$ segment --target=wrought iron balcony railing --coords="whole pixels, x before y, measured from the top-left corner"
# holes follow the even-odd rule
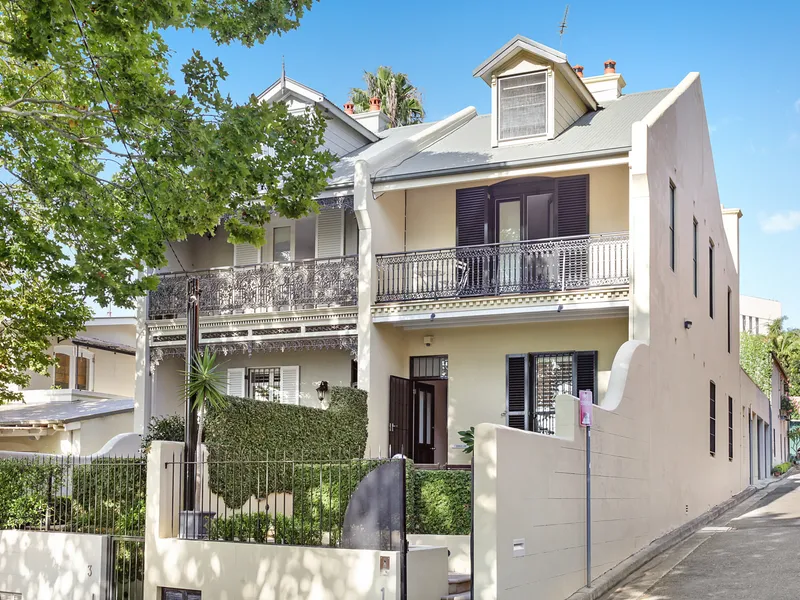
[[[377,302],[388,302],[561,291],[629,284],[628,233],[613,233],[508,243],[501,243],[442,249],[383,254],[377,256]]]
[[[158,288],[149,295],[148,319],[182,318],[186,316],[186,300],[187,280],[190,276],[199,278],[201,295],[201,315],[236,314],[258,312],[270,312],[327,307],[352,306],[357,304],[358,256],[343,257],[257,264],[248,266],[226,267],[183,273],[161,273]]]

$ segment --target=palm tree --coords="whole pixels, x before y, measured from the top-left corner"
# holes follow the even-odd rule
[[[381,99],[381,111],[388,116],[390,127],[394,127],[422,123],[424,116],[424,111],[419,90],[411,84],[406,73],[394,73],[390,67],[380,66],[375,73],[365,71],[364,78],[366,89],[352,88],[350,94],[350,99],[355,106],[357,112],[367,112],[370,108],[370,98],[377,97]]]

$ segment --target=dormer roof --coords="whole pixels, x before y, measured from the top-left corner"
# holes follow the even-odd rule
[[[285,101],[293,97],[318,106],[326,116],[337,119],[356,133],[364,138],[365,142],[377,142],[380,137],[346,113],[340,108],[326,98],[323,94],[288,77],[283,75],[259,95],[257,100],[266,102]]]
[[[473,71],[473,76],[482,78],[487,84],[491,85],[492,75],[501,67],[523,53],[529,54],[543,61],[553,64],[555,70],[559,71],[574,90],[591,110],[597,110],[597,102],[581,79],[573,70],[567,60],[566,55],[554,49],[534,41],[522,35],[517,35],[494,53]]]

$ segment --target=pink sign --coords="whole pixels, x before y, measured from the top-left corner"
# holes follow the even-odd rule
[[[580,421],[581,426],[588,427],[592,425],[592,420],[593,398],[591,390],[581,390],[579,393]]]

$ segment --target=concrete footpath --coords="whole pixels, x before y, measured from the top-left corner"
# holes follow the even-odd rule
[[[679,544],[658,556],[631,575],[611,592],[603,596],[603,600],[684,600],[709,599],[740,600],[797,600],[800,596],[800,578],[796,575],[800,564],[800,474],[793,474],[755,494]]]

